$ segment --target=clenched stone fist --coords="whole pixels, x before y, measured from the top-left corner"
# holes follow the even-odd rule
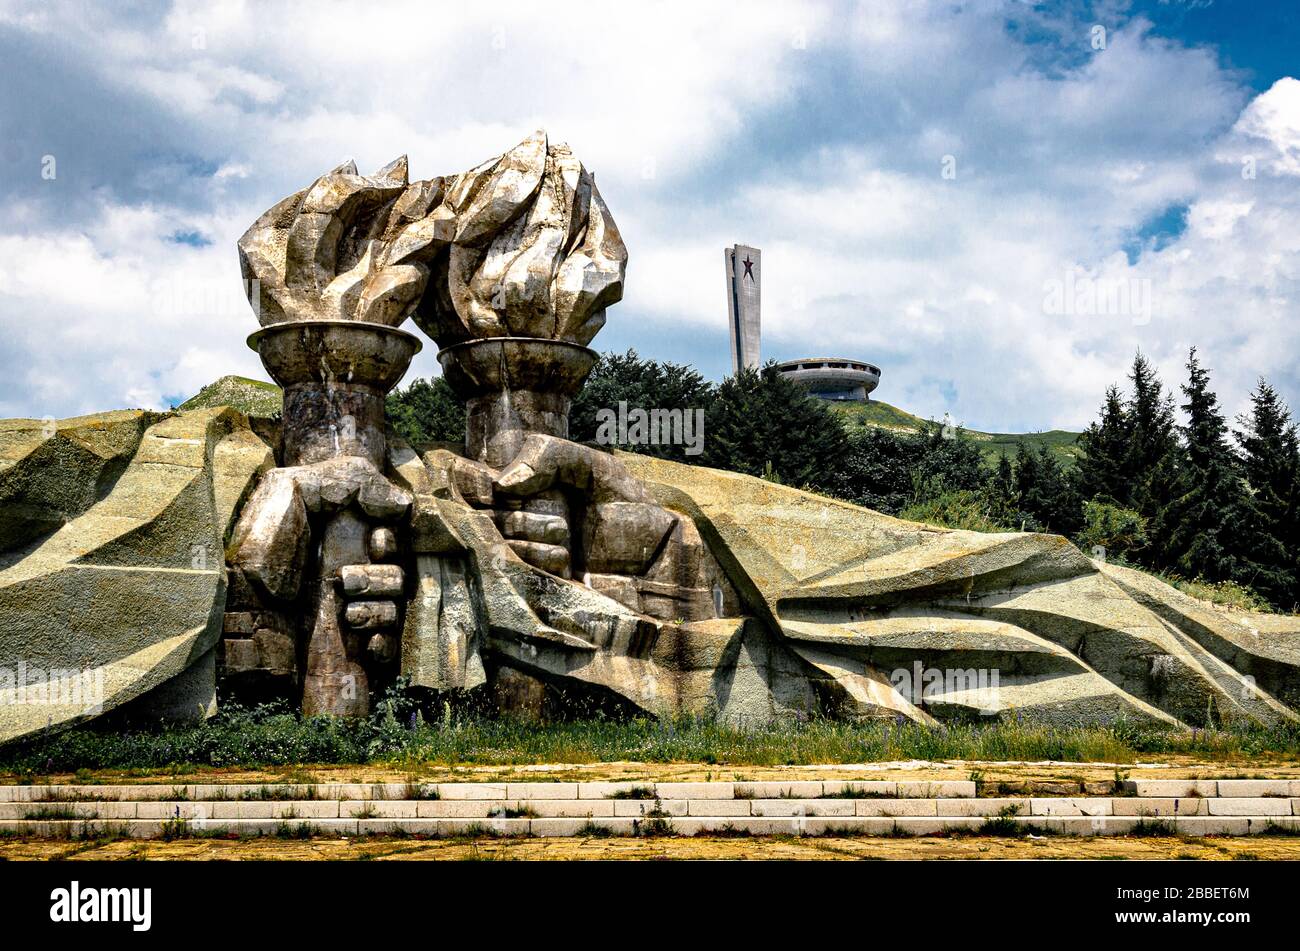
[[[344,456],[313,464],[271,470],[242,512],[226,556],[229,564],[241,571],[265,599],[283,604],[298,600],[309,567],[318,583],[308,594],[313,604],[315,619],[307,649],[303,712],[349,713],[366,707],[368,682],[360,659],[364,650],[374,663],[389,663],[397,656],[399,607],[405,595],[402,566],[388,562],[397,554],[397,540],[393,528],[410,508],[411,496],[391,482],[364,457]],[[311,525],[313,515],[321,525],[314,540]]]
[[[695,619],[715,616],[713,589],[721,578],[691,522],[661,507],[612,454],[553,436],[531,433],[513,459],[499,471],[463,457],[456,460],[457,479],[467,501],[479,508],[489,508],[506,544],[521,560],[558,576],[577,580],[635,609],[662,619]]]

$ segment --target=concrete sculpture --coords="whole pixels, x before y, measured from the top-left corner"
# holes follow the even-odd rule
[[[285,394],[279,420],[216,407],[161,414],[123,412],[60,422],[22,420],[0,423],[0,742],[70,724],[122,706],[145,717],[207,716],[216,706],[215,684],[292,696],[307,714],[364,715],[372,691],[400,674],[429,691],[491,690],[501,705],[534,709],[548,697],[582,694],[653,714],[709,714],[752,725],[792,716],[899,717],[919,722],[1001,715],[1061,724],[1126,720],[1175,726],[1232,720],[1293,721],[1300,698],[1300,620],[1224,610],[1191,599],[1143,574],[1093,561],[1061,537],[1020,533],[987,535],[916,524],[757,479],[580,445],[567,439],[568,406],[596,358],[588,345],[621,295],[627,252],[589,171],[540,131],[500,157],[457,176],[409,182],[404,158],[367,177],[344,165],[268,210],[238,243],[260,329],[249,340]],[[409,316],[437,345],[445,376],[468,404],[466,446],[411,447],[384,429],[383,400],[421,344],[400,326]],[[44,700],[29,703],[31,678],[19,668],[46,676]],[[68,673],[90,694],[64,695]]]

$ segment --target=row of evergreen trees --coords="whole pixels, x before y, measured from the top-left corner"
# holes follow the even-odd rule
[[[1133,560],[1157,570],[1216,581],[1231,581],[1256,590],[1275,604],[1292,608],[1300,598],[1297,547],[1300,537],[1296,503],[1300,501],[1300,442],[1287,406],[1273,388],[1261,379],[1251,396],[1251,409],[1232,431],[1210,386],[1210,377],[1193,348],[1187,361],[1188,380],[1181,386],[1183,423],[1176,420],[1173,397],[1165,391],[1150,363],[1139,353],[1129,376],[1132,391],[1126,398],[1113,386],[1107,393],[1099,418],[1081,435],[1077,482],[1082,497],[1133,511],[1145,521],[1145,541],[1127,553]]]
[[[1036,450],[1022,444],[1015,456],[987,466],[976,442],[957,428],[932,425],[922,432],[897,432],[871,426],[845,427],[839,414],[768,365],[759,371],[745,370],[714,386],[688,366],[642,359],[632,351],[603,355],[573,405],[570,437],[580,441],[596,440],[599,410],[619,406],[706,411],[703,454],[688,456],[683,445],[633,445],[621,447],[693,464],[737,471],[822,492],[903,517],[973,529],[1051,531],[1071,537],[1087,551],[1173,575],[1246,586],[1281,608],[1292,609],[1300,599],[1300,439],[1285,403],[1263,380],[1252,395],[1252,411],[1231,430],[1194,349],[1189,356],[1179,423],[1173,398],[1141,353],[1134,359],[1127,394],[1114,385],[1106,391],[1099,418],[1080,436],[1077,464],[1070,468],[1045,445]],[[413,442],[464,440],[464,409],[442,379],[419,380],[389,398],[392,425]]]

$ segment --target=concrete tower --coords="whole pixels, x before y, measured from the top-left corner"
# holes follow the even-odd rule
[[[761,257],[759,249],[739,244],[724,250],[725,258],[733,367],[733,373],[743,367],[758,368],[760,364],[760,313]]]

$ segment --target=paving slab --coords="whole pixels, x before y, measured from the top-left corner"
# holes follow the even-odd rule
[[[448,800],[455,799],[494,800],[505,799],[507,792],[507,784],[461,783],[439,783],[436,788],[440,799]]]
[[[1013,810],[1012,815],[1028,815],[1030,811],[1030,799],[998,798],[984,798],[982,799],[936,799],[936,816],[961,816],[984,817],[998,816],[1006,810]]]
[[[932,799],[903,799],[861,799],[855,800],[856,805],[855,814],[862,817],[930,817],[937,816],[937,802]]]
[[[805,798],[812,799],[821,797],[823,793],[823,783],[816,781],[796,781],[783,783],[775,782],[738,782],[734,784],[734,794],[737,798],[756,799]]]
[[[656,795],[663,799],[732,799],[734,794],[733,783],[727,782],[660,782],[654,784]]]
[[[1112,814],[1112,801],[1109,797],[1092,799],[1076,797],[1070,798],[1031,798],[1029,814],[1036,816],[1060,816],[1067,817],[1090,816],[1104,816]]]
[[[512,804],[515,808],[526,807],[538,818],[574,818],[579,819],[597,817],[614,817],[615,800],[576,799],[572,800],[546,799],[534,799],[526,802],[517,802]]]
[[[461,835],[476,834],[485,830],[497,835],[509,836],[530,834],[530,819],[518,818],[462,819],[456,818],[438,819],[438,835]]]
[[[898,783],[894,781],[852,780],[825,780],[823,784],[823,795],[828,797],[839,796],[849,793],[872,796],[893,797],[898,796]]]
[[[578,783],[530,783],[508,783],[506,791],[506,798],[516,800],[552,799],[575,800],[579,798]]]
[[[578,787],[578,799],[601,799],[630,798],[633,794],[644,793],[640,798],[654,799],[653,783],[639,782],[579,782]]]
[[[1251,798],[1256,797],[1290,797],[1291,793],[1292,782],[1288,780],[1239,780],[1219,779],[1217,783],[1219,797]]]
[[[639,818],[650,814],[657,808],[667,816],[686,816],[688,808],[688,799],[666,799],[658,801],[650,800],[614,800],[615,813],[615,817],[628,817]]]
[[[1209,816],[1292,816],[1292,807],[1290,798],[1279,798],[1265,797],[1253,798],[1218,797],[1207,800]]]
[[[1172,821],[1177,832],[1192,836],[1227,835],[1237,836],[1249,834],[1250,824],[1249,819],[1217,816],[1176,817]]]
[[[742,799],[689,799],[687,809],[687,815],[692,816],[723,817],[735,817],[740,816],[747,817],[751,816],[750,800]]]
[[[1112,800],[1112,811],[1115,816],[1150,817],[1167,817],[1179,815],[1185,816],[1208,815],[1207,799],[1201,797],[1181,798],[1151,798],[1117,797]]]
[[[821,817],[852,816],[856,815],[856,799],[755,799],[749,801],[750,811],[754,817]]]
[[[1217,795],[1218,783],[1214,780],[1189,779],[1155,780],[1149,779],[1124,780],[1125,789],[1139,797],[1174,798],[1199,797],[1212,797]]]
[[[357,800],[340,802],[339,807],[341,816],[356,818],[361,820],[372,819],[386,819],[417,818],[418,800]]]

